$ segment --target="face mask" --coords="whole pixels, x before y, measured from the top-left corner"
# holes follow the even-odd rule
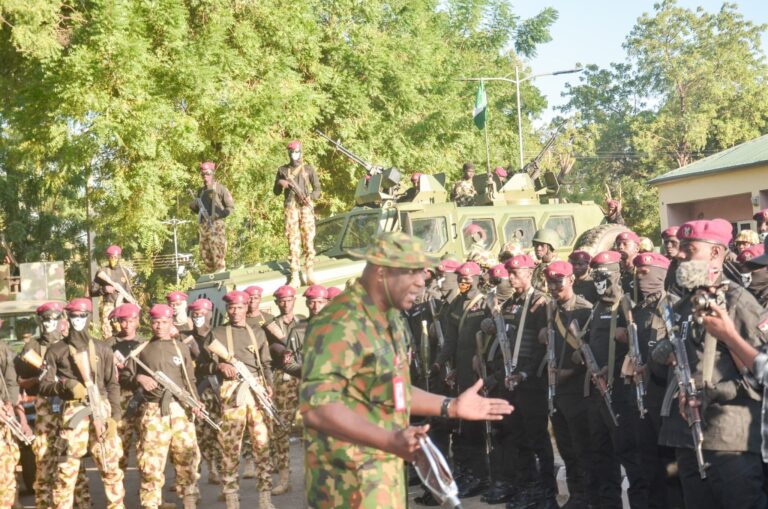
[[[749,287],[752,281],[752,273],[741,273],[741,277],[743,286],[747,289]]]
[[[72,317],[70,320],[72,327],[75,331],[80,332],[84,330],[87,324],[88,318],[86,317]]]
[[[42,323],[44,331],[44,332],[49,334],[54,332],[58,330],[59,324],[59,320],[55,319],[57,320],[49,320],[45,321]]]
[[[206,316],[197,316],[192,318],[193,323],[195,327],[199,329],[200,328],[204,326],[206,320]]]
[[[764,242],[766,238],[767,236],[768,238],[768,232],[762,232],[759,234],[759,238],[761,242]]]
[[[301,157],[301,152],[297,152],[290,152],[290,157],[292,161],[298,161]]]
[[[679,285],[688,290],[705,286],[709,286],[710,282],[709,277],[709,264],[705,261],[693,260],[695,261],[685,261],[680,263],[676,271],[676,278]]]
[[[639,289],[642,295],[645,296],[653,295],[663,291],[665,278],[666,274],[666,270],[658,267],[650,267],[647,274],[638,274],[637,279]]]
[[[598,295],[603,296],[605,293],[607,289],[608,280],[606,279],[602,279],[600,280],[595,280],[594,284]]]

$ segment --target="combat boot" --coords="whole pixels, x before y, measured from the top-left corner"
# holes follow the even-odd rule
[[[278,485],[274,487],[272,491],[272,495],[281,495],[291,490],[290,479],[290,475],[289,470],[285,469],[280,471],[279,476],[279,481]]]
[[[217,467],[214,462],[209,462],[208,469],[208,484],[220,484],[220,478],[219,473]]]
[[[272,504],[271,499],[271,491],[264,491],[259,493],[259,509],[276,509],[274,505]]]
[[[240,509],[239,498],[239,493],[229,493],[225,495],[225,505],[226,509]]]
[[[244,469],[242,477],[247,479],[256,477],[256,469],[255,464],[253,459],[246,460]]]

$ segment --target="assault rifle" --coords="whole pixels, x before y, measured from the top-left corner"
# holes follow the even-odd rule
[[[699,404],[699,398],[695,383],[691,373],[685,342],[688,335],[690,322],[684,321],[680,334],[675,334],[673,327],[671,306],[668,304],[662,307],[662,315],[668,335],[673,345],[676,361],[674,367],[678,382],[680,398],[684,397],[686,401],[686,415],[692,438],[699,472],[701,479],[705,479],[708,465],[705,461],[703,455],[703,435],[701,414]]]
[[[484,397],[488,397],[488,391],[484,381],[487,379],[487,367],[484,358],[484,350],[485,336],[484,331],[480,330],[475,334],[476,344],[476,353],[480,370],[480,375],[484,382],[482,390]],[[485,461],[489,477],[491,477],[491,459],[490,461],[492,450],[492,431],[491,422],[488,420],[484,420],[485,454]]]
[[[511,378],[517,368],[517,359],[513,358],[510,345],[505,322],[497,303],[497,296],[495,290],[488,293],[488,306],[491,312],[494,325],[495,334],[495,338],[501,352],[504,364],[505,374],[505,385],[509,391],[515,390],[516,382]]]
[[[192,410],[197,410],[198,415],[217,432],[221,431],[220,425],[213,421],[205,408],[204,404],[198,400],[192,394],[175,383],[168,375],[161,371],[156,371],[151,369],[134,354],[135,350],[129,356],[141,367],[162,387],[166,390],[182,405]]]
[[[440,350],[442,351],[445,343],[445,339],[439,317],[435,307],[434,299],[428,299],[427,301],[428,307],[437,338]],[[445,375],[446,379],[450,379],[453,371],[450,360],[445,360]],[[448,385],[453,385],[452,383]]]
[[[424,370],[423,375],[425,386],[425,390],[429,392],[429,377],[430,355],[429,333],[427,320],[423,319],[421,322],[421,334],[419,348],[419,354],[421,357]]]
[[[554,414],[555,410],[554,403],[554,399],[556,394],[557,376],[557,365],[555,353],[555,330],[553,324],[556,303],[554,299],[549,299],[546,305],[547,321],[547,361],[548,383],[548,408],[550,417]]]
[[[27,435],[24,431],[21,425],[17,420],[14,414],[8,415],[4,412],[0,412],[0,422],[9,429],[12,435],[20,442],[28,446],[32,445],[34,439],[34,435]]]
[[[293,192],[295,199],[301,206],[305,206],[309,205],[309,197],[300,189],[298,185],[292,177],[286,172],[285,174],[281,173],[280,178],[286,182],[289,190]]]
[[[104,411],[103,402],[98,386],[92,378],[91,368],[89,358],[89,352],[86,350],[74,353],[74,361],[84,381],[87,392],[87,406],[92,418],[95,433],[99,447],[99,454],[103,467],[107,465],[106,460],[106,425],[107,417]],[[114,369],[111,365],[106,369]]]
[[[105,271],[101,270],[96,273],[96,278],[105,284],[113,287],[118,293],[121,299],[128,302],[133,304],[137,304],[137,300],[128,292],[125,289],[122,285],[114,281],[107,275]],[[115,304],[120,306],[120,301]]]
[[[336,149],[348,158],[365,169],[368,175],[375,175],[382,172],[384,168],[380,166],[376,166],[371,163],[366,161],[355,154],[342,145],[338,140],[334,140],[319,130],[314,131],[320,136],[328,141],[336,147]]]
[[[611,394],[604,376],[599,374],[600,370],[590,346],[581,339],[581,335],[575,319],[569,326],[569,330],[574,337],[579,341],[579,348],[593,383],[601,394],[614,424],[617,428],[619,425],[618,420],[618,416],[614,411],[612,405],[612,399]]]
[[[210,228],[212,225],[213,219],[207,210],[202,201],[201,197],[195,194],[192,190],[188,190],[189,193],[195,201],[198,207],[198,218],[201,219],[208,224]]]
[[[645,416],[647,410],[644,405],[644,400],[646,393],[646,388],[642,376],[636,373],[643,363],[639,343],[637,326],[633,318],[629,297],[625,294],[622,299],[622,306],[627,322],[627,327],[629,342],[629,350],[628,357],[633,371],[632,375],[635,386],[636,400],[641,420]]]
[[[276,408],[264,386],[250,371],[246,365],[232,354],[230,354],[226,347],[215,338],[207,347],[208,351],[231,365],[236,369],[238,376],[250,389],[261,407],[269,418],[273,420],[280,428],[284,428],[284,425],[280,419]]]

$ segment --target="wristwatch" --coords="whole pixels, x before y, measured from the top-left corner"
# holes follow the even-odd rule
[[[440,417],[447,418],[449,418],[449,415],[448,410],[450,405],[455,399],[456,398],[446,397],[442,402],[440,410]]]

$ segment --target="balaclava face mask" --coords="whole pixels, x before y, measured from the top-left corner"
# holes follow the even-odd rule
[[[74,313],[68,316],[69,326],[69,338],[71,343],[81,343],[79,344],[87,343],[90,338],[88,332],[92,314],[88,313],[84,313],[78,312],[79,313]]]
[[[676,271],[676,280],[680,286],[690,291],[696,288],[708,286],[712,283],[710,267],[708,261],[696,260],[684,261],[680,262]]]
[[[192,317],[193,327],[193,333],[197,336],[201,337],[206,336],[211,329],[211,313],[207,313],[202,316],[196,316]]]
[[[41,340],[45,343],[54,343],[61,339],[62,335],[60,325],[60,314],[45,313],[40,317],[41,331]]]
[[[603,266],[592,272],[597,292],[601,300],[605,302],[614,303],[620,299],[623,294],[620,280],[621,274],[619,270],[618,264],[612,264],[609,266]]]
[[[665,268],[650,266],[647,273],[637,273],[637,278],[638,288],[644,298],[662,292],[664,288],[664,284],[667,272]]]

